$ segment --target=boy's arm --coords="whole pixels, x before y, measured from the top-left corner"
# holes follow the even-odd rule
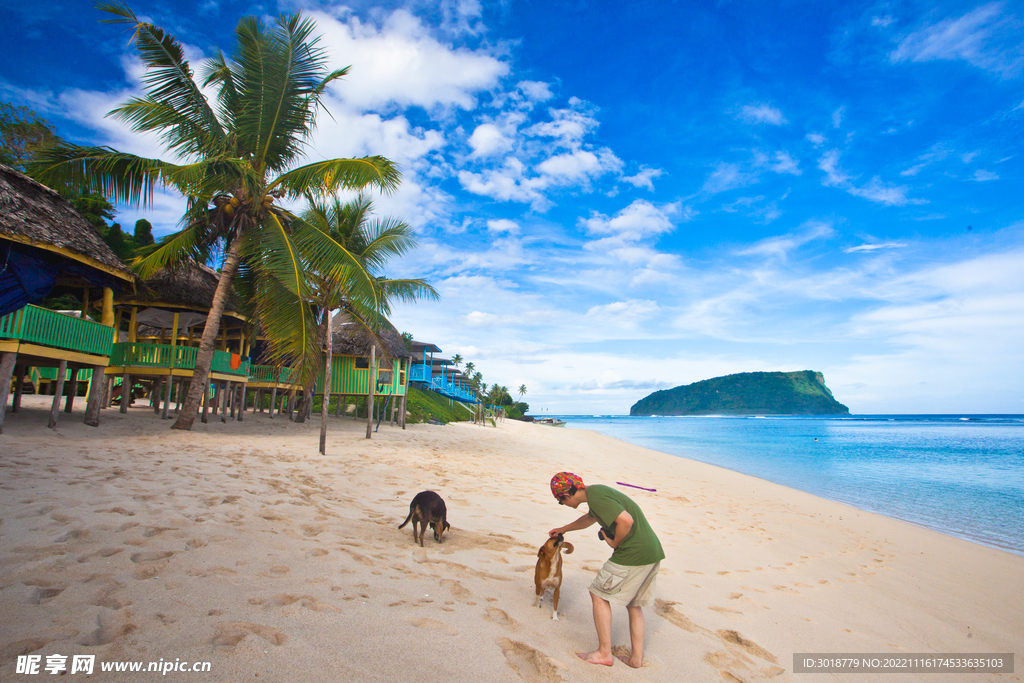
[[[561,533],[563,534],[569,531],[579,530],[588,528],[598,521],[587,513],[576,520],[564,526],[549,531],[549,537],[555,536]]]
[[[634,521],[630,514],[624,510],[622,511],[614,522],[615,536],[614,540],[606,534],[604,539],[609,546],[614,549],[628,536]]]

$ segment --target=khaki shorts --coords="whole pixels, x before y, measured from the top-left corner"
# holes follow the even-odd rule
[[[604,565],[589,588],[591,593],[610,602],[630,607],[643,607],[649,604],[654,594],[657,573],[660,567],[660,561],[654,564],[638,566],[625,566],[614,563],[609,560]]]

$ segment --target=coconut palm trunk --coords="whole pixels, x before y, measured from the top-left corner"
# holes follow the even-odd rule
[[[326,455],[327,418],[330,394],[330,388],[332,384],[333,329],[331,316],[328,311],[326,317],[327,332],[326,337],[326,355],[324,379],[323,400],[321,414],[320,441],[320,451],[322,455]]]
[[[315,383],[315,377],[308,380],[304,387],[302,397],[298,405],[297,414],[294,421],[303,424],[311,413]],[[324,319],[319,326],[317,332],[318,350],[322,350],[324,346],[324,341],[325,335],[329,335],[330,325],[331,327],[329,311],[324,314]],[[328,337],[328,344],[331,342]]]
[[[203,393],[207,388],[207,384],[214,354],[215,345],[219,330],[221,319],[241,257],[242,234],[238,233],[232,242],[224,262],[197,353],[193,376],[187,396],[177,419],[171,429],[191,430],[197,415]]]

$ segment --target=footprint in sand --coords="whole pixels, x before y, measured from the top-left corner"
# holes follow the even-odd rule
[[[505,611],[495,607],[487,607],[484,618],[493,623],[509,627],[515,627],[517,624]]]
[[[437,620],[425,617],[416,619],[410,622],[415,626],[422,629],[444,633],[450,636],[458,636],[458,631],[449,625]]]
[[[473,597],[473,593],[462,585],[459,581],[451,579],[442,579],[440,582],[442,586],[446,587],[450,590],[453,597],[459,600],[464,600]]]
[[[110,611],[100,613],[97,617],[97,628],[78,641],[78,645],[89,647],[104,645],[111,643],[118,639],[135,631],[137,627],[127,620],[127,616],[121,611]]]
[[[284,645],[287,641],[287,635],[279,630],[266,626],[249,622],[223,622],[214,626],[216,631],[211,643],[215,649],[232,649],[246,637],[251,634],[256,635],[276,646]]]
[[[167,559],[173,556],[173,551],[149,551],[145,552],[134,553],[130,558],[132,562],[137,563],[155,562]]]
[[[525,681],[532,683],[560,683],[563,679],[559,674],[558,670],[568,668],[565,664],[553,659],[536,649],[524,643],[506,638],[498,638],[496,641],[503,653],[510,667]]]
[[[35,605],[42,604],[51,600],[61,594],[64,590],[64,588],[52,588],[36,587],[32,592],[27,602],[27,604]]]
[[[694,633],[698,632],[699,628],[688,618],[673,608],[677,603],[656,598],[654,609],[655,613],[677,626],[689,632]]]
[[[777,660],[775,656],[764,648],[750,640],[745,639],[737,632],[733,630],[720,630],[716,633],[723,641],[740,647],[746,652],[760,658],[773,664],[777,664]]]

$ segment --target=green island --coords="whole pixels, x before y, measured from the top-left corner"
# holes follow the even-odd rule
[[[756,372],[727,375],[652,393],[634,404],[630,410],[630,416],[659,415],[826,415],[849,414],[849,408],[835,400],[821,372],[806,370],[793,372]]]

